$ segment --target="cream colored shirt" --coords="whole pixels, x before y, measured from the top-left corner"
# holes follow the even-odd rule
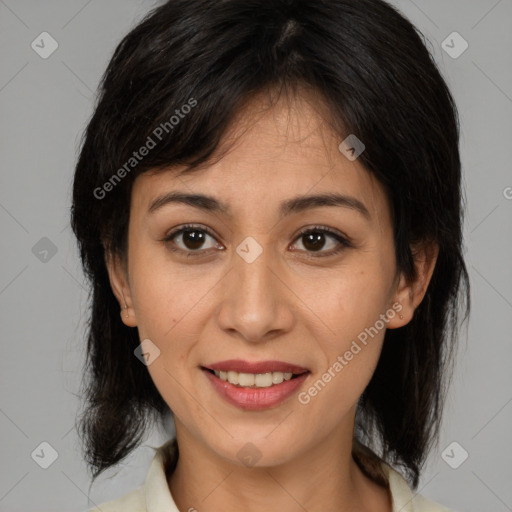
[[[170,440],[158,448],[152,461],[144,484],[119,498],[103,503],[87,512],[180,512],[175,503],[169,489],[165,472],[163,455],[173,440]],[[403,477],[396,471],[388,465],[384,465],[384,471],[387,476],[392,499],[392,512],[455,512],[427,499],[418,494],[414,494]],[[191,508],[183,512],[194,512],[194,508]]]

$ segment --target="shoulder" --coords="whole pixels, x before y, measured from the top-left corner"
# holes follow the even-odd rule
[[[90,509],[86,512],[154,512],[164,510],[167,512],[179,512],[169,490],[167,482],[167,472],[173,470],[177,460],[178,454],[177,443],[176,439],[171,439],[159,447],[152,447],[155,453],[152,461],[144,484],[116,499],[99,504],[95,504],[95,508]]]
[[[86,512],[146,512],[146,505],[144,495],[144,486],[140,486],[132,491],[118,498],[101,504],[96,506],[92,509],[90,509]]]
[[[405,512],[457,512],[447,508],[436,502],[425,497],[418,493],[414,493],[403,476],[390,466],[383,463],[383,469],[387,475],[393,506],[392,512],[398,511]]]
[[[442,505],[419,494],[414,492],[405,478],[395,469],[358,440],[354,438],[353,454],[354,458],[364,473],[370,478],[381,485],[388,488],[392,499],[392,512],[457,512],[442,506]]]

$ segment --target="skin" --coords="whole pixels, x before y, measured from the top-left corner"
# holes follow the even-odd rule
[[[156,386],[174,414],[180,455],[177,467],[167,484],[181,512],[193,507],[202,512],[223,510],[340,511],[390,512],[392,506],[388,491],[363,475],[351,455],[356,404],[377,366],[386,329],[382,329],[306,406],[299,402],[296,393],[276,407],[261,411],[245,411],[226,402],[213,388],[198,366],[235,358],[256,361],[274,359],[301,365],[312,372],[298,391],[305,391],[347,350],[360,332],[371,326],[397,302],[401,303],[403,319],[397,314],[386,323],[389,330],[407,325],[426,291],[437,257],[437,246],[417,248],[418,280],[409,283],[397,273],[389,203],[381,185],[367,172],[359,161],[350,162],[337,148],[341,141],[323,121],[322,108],[305,92],[290,102],[282,100],[267,110],[263,96],[254,98],[234,121],[223,141],[234,143],[225,156],[192,175],[178,176],[179,167],[138,176],[134,183],[130,211],[127,261],[109,255],[107,262],[112,288],[121,306],[123,323],[139,330],[141,340],[148,338],[160,349],[160,356],[147,367]],[[367,207],[371,219],[348,207],[324,206],[278,218],[278,207],[281,201],[297,196],[336,192],[356,197]],[[177,190],[211,195],[230,206],[233,217],[206,212],[185,204],[168,204],[149,214],[149,205],[163,193]],[[209,228],[216,236],[208,236],[198,250],[181,234],[174,239],[174,246],[188,252],[203,251],[203,256],[188,258],[170,250],[172,243],[160,241],[173,229],[189,223]],[[324,244],[315,252],[298,230],[316,225],[329,227],[348,238],[352,245],[335,255],[322,257],[340,244],[326,232]],[[263,248],[260,256],[249,264],[237,254],[236,247],[249,235]],[[253,467],[246,467],[236,455],[249,441],[256,446],[262,456]]]

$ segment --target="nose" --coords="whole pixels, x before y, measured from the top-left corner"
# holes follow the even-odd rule
[[[236,336],[249,342],[263,342],[288,332],[292,327],[294,318],[291,301],[293,296],[284,280],[283,273],[277,269],[278,265],[270,249],[262,247],[262,252],[252,261],[241,256],[237,252],[233,256],[233,269],[228,273],[226,283],[222,286],[221,302],[217,310],[217,320],[220,328],[232,336]]]

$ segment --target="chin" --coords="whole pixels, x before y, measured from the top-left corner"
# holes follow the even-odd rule
[[[219,446],[218,441],[214,445],[210,445],[211,449],[230,463],[249,468],[277,466],[288,462],[294,458],[294,453],[290,451],[290,446],[297,446],[289,437],[286,440],[278,437],[271,439],[265,437],[261,437],[261,432],[254,432],[247,432],[243,435],[234,436],[233,438],[227,437],[226,442]]]

